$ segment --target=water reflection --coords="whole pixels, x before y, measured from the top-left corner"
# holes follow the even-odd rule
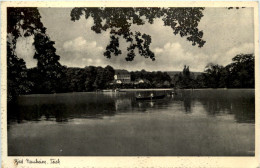
[[[254,123],[255,121],[255,99],[254,90],[209,90],[207,95],[201,93],[201,91],[194,91],[193,96],[193,100],[198,100],[203,106],[208,115],[213,115],[211,116],[230,114],[234,115],[236,122],[249,123]]]
[[[192,97],[191,92],[183,92],[182,96],[183,98],[183,103],[185,110],[186,113],[191,113],[192,112],[191,109],[191,101],[192,103],[191,99]]]
[[[74,93],[50,95],[33,95],[20,97],[17,105],[8,105],[8,122],[15,121],[19,123],[26,121],[41,121],[44,116],[44,120],[53,120],[57,122],[67,122],[71,119],[76,118],[84,118],[101,119],[105,116],[113,116],[122,113],[139,112],[143,113],[148,112],[159,111],[163,109],[171,111],[173,106],[182,106],[182,112],[186,114],[192,114],[196,106],[200,105],[203,109],[200,113],[205,113],[210,116],[225,115],[234,115],[235,122],[248,123],[254,123],[255,119],[255,115],[254,90],[182,90],[184,91],[179,91],[177,95],[169,95],[164,99],[152,101],[136,101],[135,98],[136,92],[108,93]]]
[[[57,122],[66,122],[70,119],[75,118],[91,118],[100,119],[104,116],[113,116],[116,111],[115,100],[106,96],[103,96],[103,101],[98,99],[98,97],[93,97],[93,95],[86,95],[78,94],[83,99],[76,98],[77,94],[71,97],[71,96],[67,94],[62,96],[56,96],[50,95],[46,100],[46,97],[42,98],[43,97],[35,98],[34,96],[30,97],[25,96],[20,98],[19,103],[20,104],[8,106],[8,120],[15,120],[19,123],[25,120],[39,121],[42,116],[45,116],[46,120],[52,120],[54,117]]]

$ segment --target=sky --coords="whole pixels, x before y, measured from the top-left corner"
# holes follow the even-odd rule
[[[110,60],[102,55],[109,41],[109,31],[98,34],[91,30],[93,23],[92,17],[87,20],[84,17],[79,20],[74,22],[70,20],[70,12],[72,8],[38,8],[42,17],[41,20],[47,29],[47,33],[51,40],[55,42],[56,53],[60,56],[60,63],[69,67],[85,67],[90,65],[103,67],[110,65],[116,69],[126,69],[130,71],[140,70],[144,69],[148,71],[181,71],[185,65],[189,66],[191,71],[198,72],[204,71],[205,67],[208,63],[213,63],[225,66],[232,62],[232,58],[238,54],[243,53],[254,53],[254,23],[253,8],[231,9],[215,7],[216,8],[206,8],[203,12],[204,15],[201,20],[198,28],[204,32],[203,38],[206,42],[202,48],[195,46],[185,38],[178,35],[174,35],[170,27],[163,26],[163,22],[158,19],[152,24],[148,23],[142,26],[133,25],[130,29],[135,30],[151,35],[152,41],[150,48],[155,54],[156,61],[137,55],[134,60],[130,62],[125,60],[127,44],[124,39],[120,39],[120,47],[123,55],[113,56]],[[24,59],[28,68],[35,67],[37,62],[33,57],[35,51],[33,45],[33,37],[23,38],[18,38],[16,51],[18,56]]]

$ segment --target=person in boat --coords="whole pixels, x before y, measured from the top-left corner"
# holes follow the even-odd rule
[[[141,94],[139,93],[137,97],[140,98],[141,98]]]
[[[151,92],[150,97],[153,98],[154,96],[153,92],[152,94]]]

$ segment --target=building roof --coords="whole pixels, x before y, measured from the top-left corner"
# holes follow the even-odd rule
[[[129,75],[130,73],[126,70],[116,69],[115,71],[115,75]]]

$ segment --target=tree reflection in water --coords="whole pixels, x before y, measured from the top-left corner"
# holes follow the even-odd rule
[[[234,115],[234,119],[238,122],[245,123],[255,123],[255,111],[254,90],[234,90],[236,89],[228,90],[211,89],[213,90],[182,90],[176,95],[167,97],[163,99],[150,101],[135,101],[135,92],[119,93],[74,93],[50,95],[33,95],[20,97],[17,104],[8,105],[8,122],[15,121],[19,123],[25,121],[39,121],[43,119],[48,120],[53,120],[57,122],[67,122],[71,119],[76,118],[84,118],[101,119],[105,116],[113,116],[120,113],[154,112],[155,111],[159,112],[163,109],[170,109],[170,107],[179,105],[178,103],[182,102],[183,109],[182,111],[186,114],[191,114],[195,111],[194,107],[200,105],[209,116],[228,115]]]
[[[239,89],[225,90],[215,89],[211,89],[213,90],[187,90],[183,91],[182,95],[182,99],[184,102],[184,107],[186,112],[190,111],[191,113],[192,111],[192,107],[195,105],[190,105],[195,102],[199,102],[203,107],[207,113],[208,115],[212,116],[228,114],[232,114],[237,122],[246,123],[254,123],[255,121],[255,95],[254,90]]]

